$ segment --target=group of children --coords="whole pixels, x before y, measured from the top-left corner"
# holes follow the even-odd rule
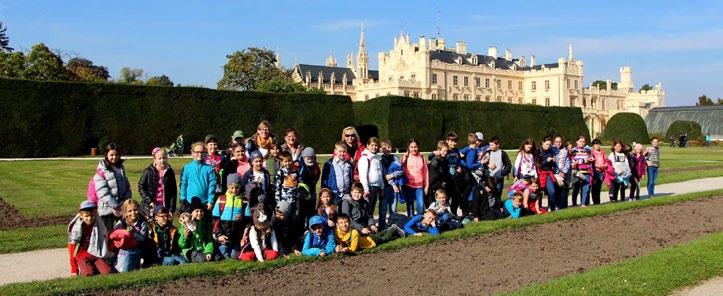
[[[407,235],[437,235],[444,231],[463,227],[467,222],[547,213],[541,205],[540,185],[533,164],[540,159],[533,143],[522,145],[521,151],[531,151],[533,165],[518,159],[514,168],[496,136],[485,142],[481,132],[468,134],[468,146],[458,151],[456,133],[449,133],[427,160],[421,154],[417,140],[411,138],[402,157],[394,156],[392,142],[371,137],[364,145],[353,127],[344,128],[341,141],[335,143],[333,157],[319,166],[314,150],[298,143],[295,129],[286,129],[282,146],[269,131],[270,123],[260,122],[255,134],[245,139],[242,131],[234,131],[228,150],[220,151],[218,138],[211,135],[191,146],[192,159],[181,171],[178,191],[173,170],[167,162],[167,151],[157,148],[152,151],[153,162],[144,172],[138,185],[142,202],[131,199],[118,145],[109,145],[89,186],[88,197],[68,227],[71,274],[84,276],[128,271],[156,264],[170,265],[231,259],[264,261],[291,256],[327,256],[335,253],[352,254]],[[399,202],[406,204],[407,220],[402,229],[394,223]],[[502,200],[505,177],[514,171],[515,175],[523,171],[510,188],[507,201]],[[556,165],[547,186],[557,184],[555,175],[568,173],[558,169],[557,151],[549,158]],[[176,192],[180,197],[179,226],[173,224],[176,210]],[[568,153],[567,164],[574,159],[574,153]],[[322,190],[315,191],[320,180]],[[378,219],[373,218],[378,208]]]

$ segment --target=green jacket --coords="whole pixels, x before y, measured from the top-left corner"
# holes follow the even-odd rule
[[[185,226],[181,222],[180,231],[180,236],[178,242],[179,246],[182,250],[182,254],[187,254],[191,249],[198,252],[202,252],[205,254],[213,254],[214,250],[214,243],[211,232],[208,225],[200,220],[196,227],[196,230],[194,231],[187,237],[184,235],[185,231]]]

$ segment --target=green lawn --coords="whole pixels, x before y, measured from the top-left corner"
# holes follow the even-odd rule
[[[647,255],[630,259],[622,262],[598,267],[582,273],[573,273],[545,283],[532,284],[517,291],[504,295],[604,295],[608,296],[619,295],[656,295],[665,296],[676,290],[694,285],[710,278],[723,275],[723,232],[718,232],[688,243],[656,251]]]
[[[294,257],[288,260],[284,259],[261,263],[257,262],[243,262],[232,260],[199,264],[190,264],[169,267],[159,266],[132,272],[85,278],[65,279],[58,279],[26,283],[11,284],[0,287],[0,295],[42,295],[77,294],[94,290],[105,289],[127,288],[172,281],[177,279],[202,276],[221,276],[235,273],[240,274],[266,269],[316,260],[334,260],[340,256],[336,255],[321,259],[310,257]],[[520,219],[506,219],[473,223],[468,224],[465,228],[443,233],[438,236],[409,237],[396,240],[362,253],[382,252],[448,240],[457,240],[481,234],[564,220],[576,219],[606,214],[626,210],[674,203],[704,198],[719,197],[723,194],[723,190],[702,192],[657,198],[631,203],[613,203],[587,208],[575,208],[543,215],[524,217]]]

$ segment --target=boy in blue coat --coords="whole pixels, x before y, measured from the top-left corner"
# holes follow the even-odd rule
[[[344,143],[339,141],[335,144],[334,155],[333,157],[324,163],[321,176],[321,188],[329,188],[333,194],[333,204],[340,205],[343,198],[351,193],[351,187],[353,180],[353,166],[346,158],[346,147]]]
[[[405,224],[404,230],[408,235],[421,236],[426,232],[432,235],[439,235],[440,233],[437,227],[437,212],[433,209],[427,209],[423,215],[416,215]]]
[[[334,233],[327,228],[325,224],[325,220],[321,217],[317,215],[310,218],[309,223],[309,231],[306,233],[302,250],[302,255],[307,256],[314,256],[323,257],[327,255],[331,255],[335,251],[336,243]]]

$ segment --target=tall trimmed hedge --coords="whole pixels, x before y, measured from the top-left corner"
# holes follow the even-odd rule
[[[187,150],[190,142],[201,140],[208,133],[216,134],[224,144],[234,130],[241,129],[249,136],[254,133],[258,122],[264,118],[272,123],[272,132],[280,136],[285,128],[293,126],[297,129],[302,142],[323,152],[330,152],[343,127],[354,123],[351,99],[346,96],[333,96],[310,94],[280,94],[226,91],[186,87],[156,87],[104,84],[57,82],[46,82],[0,79],[0,117],[3,121],[0,131],[0,157],[40,157],[87,154],[91,147],[101,147],[109,141],[120,143],[126,154],[148,154],[153,146],[171,144],[179,134],[183,132]]]
[[[675,136],[676,141],[680,135],[686,133],[688,134],[688,140],[704,140],[704,134],[703,136],[701,125],[694,121],[677,120],[672,123],[668,128],[666,132],[664,140],[668,140],[671,136]]]
[[[642,117],[638,114],[626,112],[614,114],[608,122],[605,128],[601,139],[609,144],[614,140],[620,140],[626,143],[630,143],[634,142],[646,144],[650,142],[646,125]]]
[[[562,107],[547,107],[501,103],[483,102],[456,102],[423,100],[404,97],[388,96],[354,104],[356,125],[377,125],[380,137],[391,139],[396,146],[404,146],[409,138],[413,137],[420,141],[423,150],[435,149],[437,141],[444,138],[449,131],[456,131],[460,136],[460,146],[466,145],[466,133],[480,131],[484,133],[486,140],[495,135],[500,137],[504,148],[509,149],[517,148],[528,137],[540,141],[544,136],[560,134],[567,139],[582,135],[589,136],[589,131],[583,120],[580,108]]]

